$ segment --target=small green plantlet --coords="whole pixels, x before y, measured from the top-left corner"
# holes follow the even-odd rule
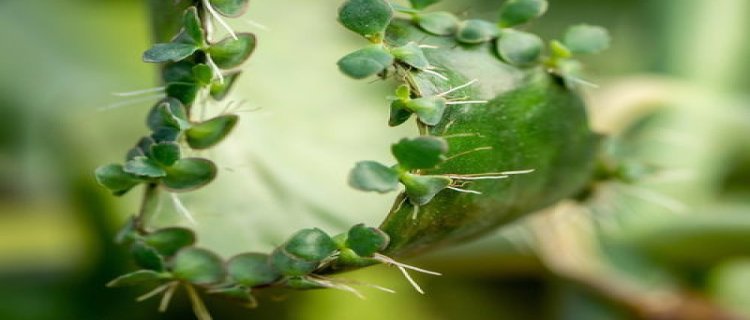
[[[562,40],[546,43],[533,33],[512,29],[541,16],[547,10],[547,0],[508,0],[501,8],[498,21],[463,20],[448,12],[425,12],[436,0],[411,0],[411,9],[381,0],[346,0],[338,10],[341,25],[365,38],[370,44],[343,57],[337,64],[342,73],[357,80],[375,76],[400,81],[390,102],[390,126],[402,125],[414,115],[420,136],[401,140],[390,147],[397,164],[389,166],[372,161],[357,162],[349,176],[349,184],[359,190],[384,193],[403,188],[388,216],[378,228],[357,224],[334,237],[317,228],[301,229],[268,253],[249,252],[237,254],[226,261],[211,250],[198,247],[197,235],[188,228],[174,227],[152,230],[150,221],[156,210],[159,192],[169,192],[177,209],[193,220],[174,194],[201,188],[215,179],[218,171],[212,160],[183,156],[218,145],[232,133],[240,118],[235,114],[224,114],[208,119],[195,115],[194,106],[208,98],[221,104],[241,75],[240,65],[252,55],[257,41],[252,33],[235,33],[222,18],[238,17],[247,10],[248,0],[193,0],[167,7],[176,12],[155,12],[158,27],[168,25],[179,33],[167,36],[161,29],[154,30],[161,40],[142,55],[145,62],[161,63],[164,97],[148,112],[146,123],[150,131],[127,152],[125,163],[101,166],[94,172],[98,183],[120,196],[143,184],[144,196],[141,209],[118,234],[117,242],[129,246],[135,262],[141,269],[113,279],[107,286],[152,285],[154,289],[137,299],[141,301],[162,294],[159,310],[164,312],[178,287],[185,289],[198,319],[211,319],[200,293],[224,297],[248,307],[256,307],[255,292],[270,287],[301,290],[331,288],[362,296],[349,282],[328,275],[381,263],[398,268],[419,293],[424,292],[406,270],[436,275],[441,274],[404,264],[390,258],[419,252],[481,235],[536,210],[579,194],[592,180],[600,137],[589,130],[585,107],[575,91],[580,65],[572,56],[600,52],[610,44],[605,29],[581,24],[568,30]],[[228,30],[229,37],[217,42],[210,41],[213,22]],[[623,171],[621,177],[637,175]],[[388,293],[393,290],[371,285]]]

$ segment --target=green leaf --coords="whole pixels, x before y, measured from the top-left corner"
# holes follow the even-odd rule
[[[610,43],[610,37],[607,30],[604,27],[581,24],[569,28],[564,35],[563,43],[571,52],[581,54],[592,54],[600,52],[608,48]]]
[[[139,184],[141,181],[138,177],[125,171],[122,165],[118,164],[111,164],[107,165],[101,166],[95,170],[95,177],[98,183],[114,193],[119,195],[123,194]]]
[[[431,169],[446,160],[445,155],[448,151],[448,143],[442,138],[431,136],[421,136],[413,139],[404,138],[397,143],[392,145],[391,150],[401,167],[406,170],[419,169]]]
[[[179,83],[177,82],[190,83],[195,82],[193,72],[193,68],[196,64],[192,62],[183,60],[178,62],[165,64],[162,75],[165,83]]]
[[[181,102],[186,105],[191,105],[195,100],[199,91],[200,87],[194,83],[176,82],[178,83],[167,83],[166,92],[168,97],[172,97],[177,99]]]
[[[161,271],[165,270],[165,263],[164,258],[160,255],[156,249],[152,247],[147,245],[141,241],[135,241],[131,247],[131,252],[135,261],[137,265],[145,269],[157,271]]]
[[[194,45],[199,46],[203,46],[205,42],[205,32],[202,27],[201,23],[196,7],[193,6],[187,9],[184,16],[183,21],[183,31]]]
[[[545,0],[509,0],[501,6],[500,13],[499,24],[502,28],[506,28],[522,24],[539,17],[545,13],[548,7],[548,2]]]
[[[346,28],[367,38],[380,38],[380,35],[383,33],[393,17],[393,10],[389,4],[383,0],[348,0],[340,7],[338,15],[340,23]]]
[[[180,148],[178,144],[174,142],[161,142],[151,146],[151,152],[152,158],[162,165],[166,166],[170,166],[175,163],[181,157]]]
[[[409,174],[407,174],[401,179],[406,188],[406,193],[411,203],[420,206],[428,203],[441,191],[447,187],[453,182],[450,178],[442,176],[424,176]]]
[[[356,79],[363,79],[380,73],[393,64],[394,58],[382,45],[371,45],[347,55],[338,61],[338,65],[340,70],[345,74]]]
[[[496,49],[499,56],[505,61],[513,65],[522,66],[526,66],[537,62],[541,56],[544,43],[542,39],[533,34],[510,29],[502,30],[500,37],[496,41]]]
[[[210,94],[212,98],[218,101],[222,100],[227,96],[229,92],[236,82],[238,78],[242,71],[236,71],[224,75],[224,82],[214,81],[211,85],[210,90]]]
[[[155,131],[162,127],[169,126],[167,127],[182,128],[186,125],[189,125],[185,108],[178,99],[168,97],[158,102],[149,112],[147,119],[147,126],[153,131]]]
[[[168,278],[165,274],[151,270],[139,270],[137,271],[120,276],[107,283],[106,287],[118,287],[133,286],[146,283],[162,281]]]
[[[158,63],[172,61],[176,62],[187,58],[199,49],[195,44],[175,43],[158,43],[153,46],[143,54],[143,62]]]
[[[456,34],[456,40],[465,44],[477,44],[489,41],[494,37],[498,35],[499,31],[495,25],[485,21],[476,19],[464,21],[459,27]]]
[[[210,46],[208,53],[213,61],[219,68],[226,69],[230,69],[238,66],[248,59],[255,49],[256,45],[256,36],[250,33],[237,33],[237,39],[230,37],[224,39],[217,43]]]
[[[189,229],[177,227],[170,227],[161,229],[147,235],[144,239],[145,243],[157,250],[161,254],[168,257],[173,255],[181,249],[193,245],[196,241],[196,237],[194,232]]]
[[[329,256],[337,249],[336,245],[330,236],[323,231],[317,228],[310,229],[304,229],[293,234],[283,247],[285,251],[294,256],[312,262],[320,261]]]
[[[271,263],[274,269],[278,270],[282,274],[286,276],[300,276],[308,274],[314,271],[317,267],[319,263],[318,261],[312,262],[296,257],[287,252],[282,246],[274,250],[271,255]]]
[[[209,65],[203,64],[196,64],[192,69],[193,76],[196,82],[202,85],[206,85],[211,84],[213,77],[213,71]]]
[[[400,47],[393,48],[389,51],[395,58],[397,60],[417,69],[421,69],[420,70],[428,68],[430,64],[421,48],[414,42],[412,42]]]
[[[413,112],[406,108],[406,103],[401,100],[394,100],[390,106],[390,111],[389,126],[394,127],[399,125],[407,121],[411,116]]]
[[[413,99],[406,103],[406,108],[417,114],[421,122],[430,126],[435,126],[441,121],[447,106],[444,98],[437,96],[432,96],[430,97],[425,97]]]
[[[161,179],[165,186],[169,189],[180,192],[192,190],[203,186],[209,183],[216,177],[217,171],[216,165],[209,160],[200,158],[183,158],[174,163],[172,166],[166,169],[167,175]]]
[[[196,149],[205,149],[214,146],[223,140],[232,130],[235,126],[238,120],[238,115],[222,115],[194,125],[185,132],[186,139],[191,148]]]
[[[560,41],[556,40],[552,40],[549,45],[552,56],[556,58],[560,58],[564,59],[571,58],[572,56],[572,52],[563,44]]]
[[[115,237],[115,242],[118,244],[122,244],[129,243],[134,240],[136,240],[139,236],[137,223],[138,223],[136,216],[131,216],[128,220],[118,231]]]
[[[193,247],[186,247],[177,252],[172,262],[172,272],[175,278],[183,280],[198,285],[206,285],[218,283],[224,280],[226,274],[223,262],[219,256],[209,250]]]
[[[167,142],[176,142],[181,132],[180,129],[172,127],[160,127],[155,130],[150,136],[156,143]]]
[[[138,157],[126,162],[123,169],[125,172],[130,173],[134,175],[142,177],[155,178],[163,177],[166,175],[166,171],[162,168],[160,164],[154,160],[146,157]]]
[[[398,179],[399,175],[397,171],[374,161],[363,161],[357,163],[350,173],[348,182],[350,186],[356,189],[364,191],[373,191],[383,193],[394,190],[398,187]]]
[[[248,0],[209,0],[212,7],[219,13],[224,16],[231,17],[237,17],[242,15],[247,9],[249,2]]]
[[[409,0],[410,3],[413,8],[419,10],[423,9],[427,7],[440,1],[441,0]]]
[[[349,230],[346,242],[346,246],[354,251],[358,255],[362,257],[367,257],[371,256],[375,253],[384,250],[388,245],[390,238],[387,234],[377,228],[367,227],[363,224],[357,224]]]
[[[404,84],[402,84],[397,88],[395,92],[395,96],[399,99],[405,101],[411,98],[411,90],[408,85]]]
[[[229,261],[227,265],[228,274],[234,281],[248,287],[253,287],[272,283],[280,277],[280,273],[271,266],[269,255],[261,253],[245,253],[233,257]]]
[[[425,31],[434,35],[447,36],[455,34],[459,27],[460,22],[458,18],[450,12],[439,12],[419,13],[414,18],[418,26],[422,28]]]

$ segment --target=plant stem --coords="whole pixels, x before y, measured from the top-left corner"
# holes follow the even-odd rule
[[[138,226],[139,229],[144,230],[147,226],[147,224],[155,214],[158,206],[159,196],[159,191],[158,184],[154,183],[148,183],[145,187],[143,196],[141,200],[141,205],[137,216]]]

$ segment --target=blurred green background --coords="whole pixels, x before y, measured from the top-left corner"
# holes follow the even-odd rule
[[[412,291],[394,268],[377,267],[344,276],[395,288],[396,295],[367,290],[367,301],[339,292],[308,292],[262,296],[260,309],[246,310],[209,297],[209,306],[216,319],[634,319],[661,315],[707,319],[704,310],[722,310],[733,317],[750,319],[750,74],[750,2],[743,0],[552,0],[548,14],[529,28],[550,40],[568,25],[583,22],[609,27],[615,41],[610,51],[586,61],[589,76],[600,88],[587,91],[594,128],[616,135],[611,152],[620,158],[665,168],[662,175],[635,185],[600,185],[595,199],[585,206],[564,205],[504,229],[486,239],[419,258],[412,262],[445,273],[444,277],[417,277],[429,293],[424,297]],[[110,94],[157,86],[155,67],[140,62],[140,54],[150,45],[146,1],[120,0],[0,0],[0,270],[0,319],[191,319],[192,311],[181,294],[166,314],[156,313],[156,300],[136,304],[133,299],[148,288],[106,289],[103,284],[133,267],[126,252],[112,242],[114,232],[137,207],[138,192],[116,199],[95,184],[92,173],[99,164],[120,161],[124,153],[146,129],[143,118],[155,99],[134,101]],[[238,135],[207,154],[223,166],[219,180],[207,189],[179,198],[197,218],[201,244],[228,256],[242,250],[267,250],[298,228],[318,226],[335,233],[358,221],[376,225],[388,209],[392,197],[353,192],[345,185],[348,170],[358,159],[388,160],[388,145],[413,129],[387,129],[384,99],[393,84],[349,81],[334,66],[338,58],[360,46],[362,41],[334,21],[339,0],[254,0],[246,17],[230,21],[236,29],[256,32],[260,44],[232,96],[242,117]],[[447,0],[440,7],[474,17],[492,18],[501,1]],[[183,224],[170,199],[162,199],[161,225]]]

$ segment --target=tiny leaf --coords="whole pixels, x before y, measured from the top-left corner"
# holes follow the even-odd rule
[[[149,158],[145,157],[138,157],[126,162],[124,166],[124,171],[141,177],[157,178],[162,177],[166,175],[165,171],[158,162]]]
[[[172,61],[174,62],[182,60],[188,57],[198,50],[197,46],[193,44],[177,43],[158,43],[144,53],[143,58],[144,62],[157,63]]]
[[[248,0],[209,0],[210,4],[216,11],[222,15],[229,17],[237,17],[243,14],[247,9],[249,2]]]
[[[290,254],[310,262],[320,261],[329,256],[337,249],[336,245],[330,236],[323,231],[317,228],[313,228],[311,229],[304,229],[297,232],[291,236],[284,246],[284,250]]]
[[[161,142],[151,146],[151,154],[154,160],[165,166],[170,166],[175,163],[179,159],[181,154],[179,145],[174,142]]]
[[[177,99],[181,102],[186,105],[191,105],[195,100],[199,91],[200,87],[194,83],[178,82],[173,83],[167,83],[166,92],[168,97],[172,97]]]
[[[338,61],[338,65],[340,70],[345,74],[356,79],[363,79],[381,72],[393,64],[394,58],[387,50],[380,45],[371,45],[347,55]]]
[[[548,7],[548,2],[545,0],[509,0],[501,6],[500,13],[499,24],[502,28],[506,28],[522,24],[539,17],[545,13]]]
[[[404,138],[397,143],[392,145],[391,150],[398,162],[400,166],[406,170],[417,169],[430,169],[445,161],[445,155],[448,151],[448,144],[444,139],[432,136],[422,136],[412,139]]]
[[[165,65],[163,71],[162,75],[165,83],[173,83],[180,82],[191,83],[195,81],[192,69],[196,64],[185,60],[174,63],[169,63]]]
[[[410,3],[413,8],[419,10],[423,9],[427,7],[440,1],[441,0],[409,0]]]
[[[568,28],[564,36],[563,43],[571,52],[581,54],[592,54],[600,52],[606,49],[610,43],[610,37],[606,29],[602,27],[582,24]]]
[[[560,41],[556,40],[552,40],[549,45],[552,56],[553,56],[557,58],[567,59],[572,57],[572,52],[563,44]]]
[[[232,130],[235,126],[238,120],[238,115],[223,115],[208,120],[198,124],[195,124],[185,132],[186,140],[191,147],[195,149],[205,149],[214,146],[223,140]]]
[[[219,256],[209,250],[193,247],[188,247],[180,250],[175,256],[172,262],[172,272],[176,278],[190,282],[194,284],[201,285],[215,284],[225,279],[225,272],[223,262]]]
[[[339,8],[339,20],[344,27],[367,38],[378,38],[385,30],[392,18],[393,14],[393,10],[389,4],[383,0],[348,0]]]
[[[165,265],[164,258],[160,255],[156,249],[152,247],[147,245],[141,241],[135,241],[131,247],[131,252],[135,261],[137,265],[145,269],[157,271],[162,271],[165,269]]]
[[[414,18],[419,27],[420,27],[425,31],[434,35],[447,36],[455,34],[458,29],[460,22],[456,16],[448,12],[430,12],[428,13],[420,13]]]
[[[187,124],[187,117],[185,108],[180,101],[174,98],[166,98],[156,104],[149,112],[147,119],[147,126],[153,131],[155,131],[162,127],[168,126],[169,127],[181,128],[185,124]]]
[[[367,227],[363,224],[357,224],[349,230],[346,242],[346,246],[354,251],[358,255],[362,257],[367,257],[371,256],[375,253],[384,250],[388,245],[390,241],[390,237],[385,233],[379,229],[375,228]]]
[[[227,265],[228,274],[234,281],[248,287],[253,287],[261,285],[269,284],[277,280],[280,276],[279,272],[271,266],[269,255],[261,253],[245,253],[233,257],[229,261]]]
[[[398,172],[393,169],[374,161],[363,161],[357,163],[350,173],[349,178],[349,185],[356,189],[364,191],[373,191],[383,193],[394,190],[398,187]]]
[[[543,44],[543,40],[537,36],[533,34],[520,31],[516,31],[511,29],[505,29],[501,34],[496,43],[496,49],[499,56],[505,61],[513,65],[522,66],[526,66],[538,61],[542,53]]]
[[[435,126],[441,121],[446,108],[446,101],[443,97],[433,96],[431,97],[425,97],[413,99],[406,103],[406,108],[417,114],[420,121],[429,126]]]
[[[152,282],[161,281],[167,278],[165,274],[151,270],[139,270],[137,271],[120,276],[106,284],[107,287],[119,287],[132,286]]]
[[[399,125],[407,121],[411,116],[413,112],[406,108],[406,103],[401,100],[396,100],[391,103],[390,107],[390,111],[389,126],[394,127]]]
[[[410,66],[420,70],[428,68],[430,64],[421,48],[414,42],[411,42],[403,46],[394,48],[390,52],[397,60],[402,62]]]
[[[138,177],[125,171],[122,165],[118,164],[111,164],[103,166],[96,169],[95,173],[95,177],[98,183],[116,194],[123,194],[137,185],[141,182]]]
[[[211,83],[213,78],[213,70],[208,65],[204,64],[196,64],[192,69],[193,76],[196,82],[202,85],[207,85]]]
[[[288,276],[300,276],[308,274],[315,270],[320,262],[313,262],[307,261],[303,259],[295,257],[286,251],[282,246],[274,250],[271,255],[271,261],[273,268],[277,270],[282,274]]]
[[[216,165],[209,160],[200,158],[183,158],[174,163],[172,166],[166,169],[167,175],[161,179],[166,187],[174,191],[187,191],[195,189],[205,185],[211,182],[216,177],[217,171]]]
[[[248,33],[237,33],[238,40],[231,37],[226,38],[217,43],[210,46],[208,53],[213,61],[219,68],[226,69],[230,69],[238,66],[248,59],[255,49],[257,41],[255,35]]]
[[[229,92],[236,82],[241,72],[237,71],[224,75],[224,82],[214,81],[211,85],[210,90],[210,94],[212,98],[218,101],[223,100],[227,96]]]
[[[459,42],[467,44],[477,44],[489,41],[494,37],[498,35],[499,31],[495,25],[485,21],[476,19],[467,20],[460,24],[459,28],[456,34],[456,38]]]
[[[193,245],[196,241],[195,233],[189,229],[177,227],[171,227],[169,228],[160,229],[147,235],[144,240],[146,244],[156,249],[161,254],[168,257],[172,256],[182,248]]]
[[[202,46],[205,41],[205,32],[201,25],[201,23],[196,7],[193,6],[187,9],[184,16],[183,21],[183,30],[188,37],[194,45],[198,46]]]
[[[415,205],[424,205],[428,203],[441,191],[447,187],[453,182],[450,178],[442,176],[423,176],[408,174],[401,179],[406,188],[406,193],[411,203]]]

